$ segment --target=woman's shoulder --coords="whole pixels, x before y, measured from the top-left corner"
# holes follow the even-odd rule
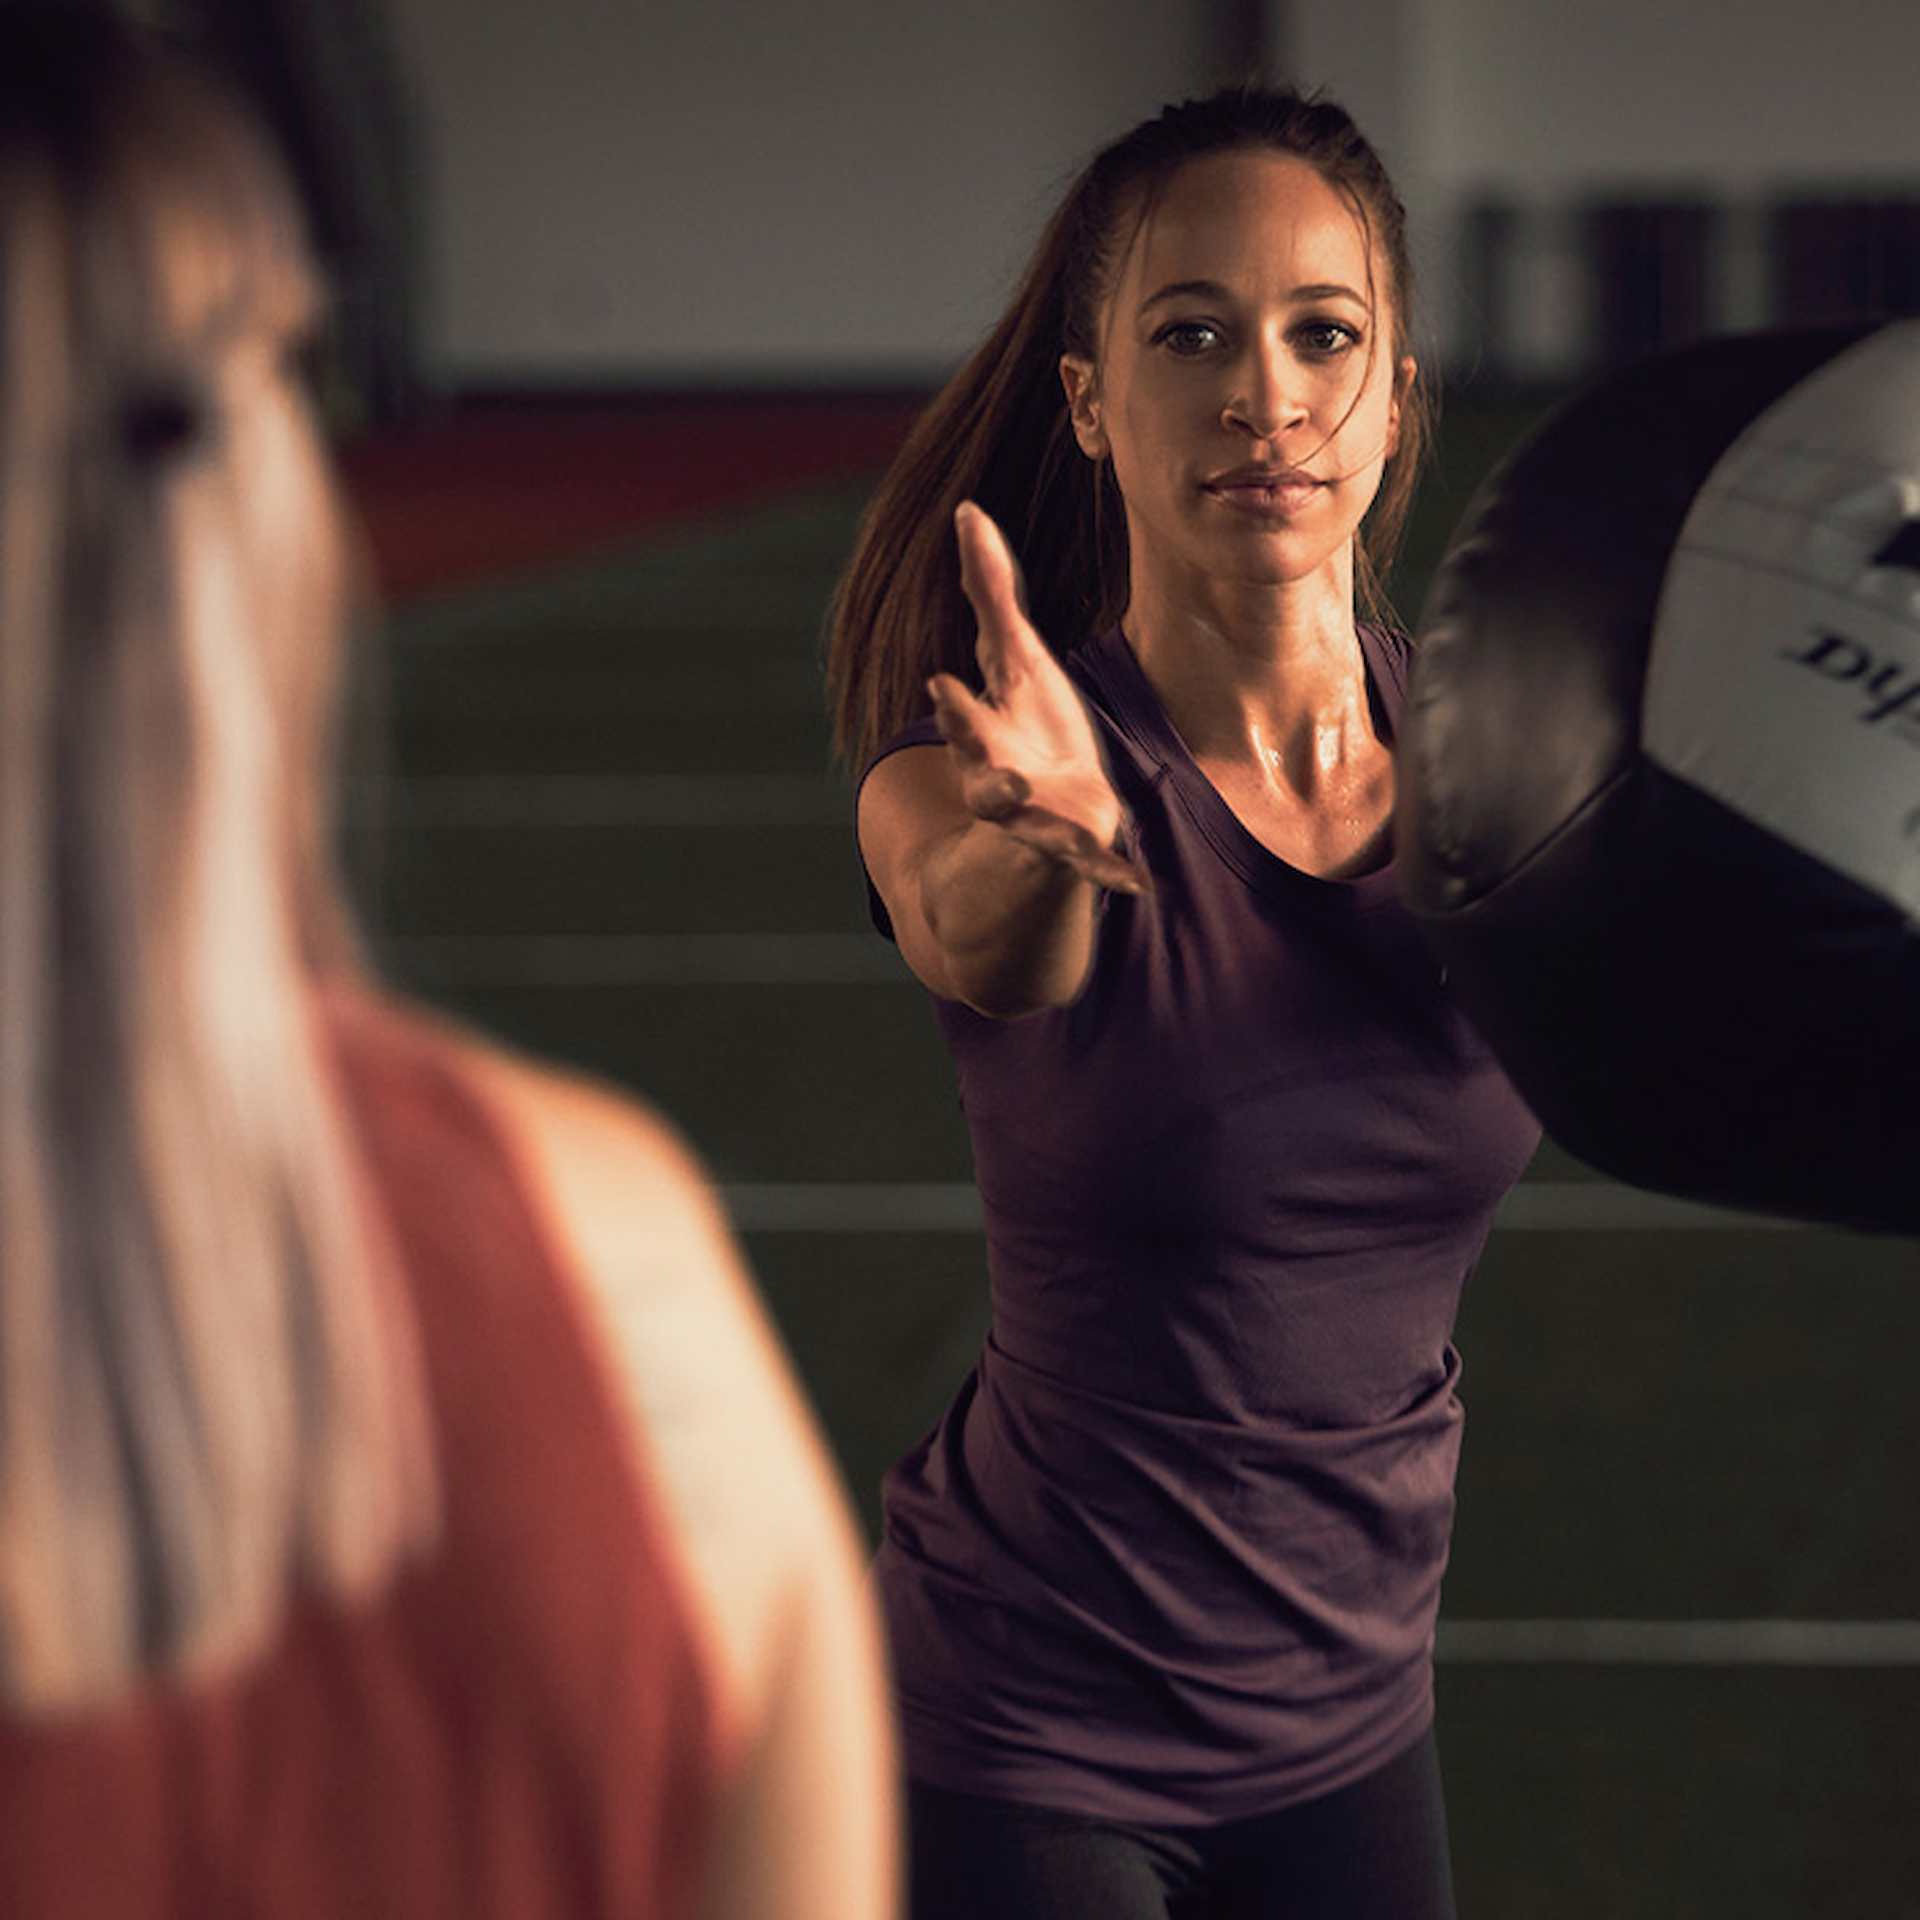
[[[568,1198],[582,1197],[577,1190],[614,1174],[626,1206],[664,1199],[695,1204],[703,1186],[696,1162],[670,1126],[643,1102],[584,1073],[554,1065],[503,1043],[434,1008],[360,981],[325,982],[318,991],[321,1011],[331,1037],[355,1073],[457,1082],[518,1145],[564,1146],[582,1178],[567,1177]]]
[[[888,735],[862,760],[856,771],[855,790],[859,791],[875,768],[903,751],[919,747],[942,747],[945,743],[934,715],[930,709]]]
[[[603,1080],[532,1057],[426,1009],[383,995],[334,995],[328,1011],[359,1039],[458,1079],[483,1108],[505,1145],[605,1372],[640,1478],[660,1503],[718,1700],[722,1751],[732,1757],[764,1719],[792,1589],[828,1550],[852,1553],[851,1531],[826,1450],[733,1239],[719,1195],[697,1155],[673,1125],[643,1101]]]

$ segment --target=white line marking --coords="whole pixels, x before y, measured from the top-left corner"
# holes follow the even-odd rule
[[[825,775],[650,775],[646,776],[536,776],[513,778],[434,776],[353,782],[348,803],[357,811],[403,825],[487,829],[506,827],[557,828],[600,825],[695,827],[835,825],[851,833],[854,814],[850,790]]]
[[[1496,1231],[1582,1231],[1586,1230],[1689,1231],[1733,1230],[1806,1231],[1807,1223],[1700,1203],[1601,1180],[1566,1182],[1523,1182],[1509,1193],[1495,1218]]]
[[[1442,1620],[1438,1629],[1436,1659],[1452,1665],[1586,1665],[1842,1667],[1891,1668],[1920,1666],[1920,1621],[1701,1620],[1515,1619],[1511,1620]]]
[[[900,1183],[756,1183],[723,1185],[720,1194],[736,1228],[744,1232],[978,1232],[983,1222],[977,1190],[969,1183]]]
[[[604,583],[574,581],[575,591],[558,596],[552,572],[530,580],[520,575],[491,578],[480,585],[433,590],[389,611],[382,636],[389,645],[411,649],[465,647],[564,658],[570,643],[631,648],[636,661],[657,657],[676,637],[694,634],[737,646],[740,651],[775,650],[791,654],[817,649],[821,612],[833,593],[834,575],[801,565],[755,568],[722,578],[697,562],[652,570],[647,580]]]
[[[870,934],[797,934],[789,935],[453,936],[394,937],[376,943],[381,956],[406,978],[427,989],[542,989],[655,985],[752,985],[913,984],[912,976],[891,945]]]
[[[736,716],[741,713],[804,713],[825,718],[824,665],[804,656],[774,660],[747,658],[732,666],[708,667],[656,662],[637,651],[631,667],[604,664],[574,669],[570,688],[554,678],[569,676],[568,665],[535,667],[540,654],[460,662],[469,685],[480,672],[512,684],[486,686],[490,706],[544,723],[559,724],[611,715]]]
[[[724,1186],[720,1192],[737,1228],[745,1232],[830,1233],[903,1232],[978,1232],[983,1220],[977,1192],[969,1183],[897,1183],[743,1183]],[[1652,1231],[1726,1229],[1794,1230],[1799,1223],[1711,1208],[1602,1181],[1586,1182],[1524,1182],[1510,1194],[1495,1219],[1495,1231]]]

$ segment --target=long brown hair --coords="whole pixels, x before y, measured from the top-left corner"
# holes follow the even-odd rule
[[[40,12],[0,14],[0,1698],[34,1711],[107,1701],[142,1672],[195,1671],[262,1645],[296,1581],[341,1598],[371,1592],[435,1526],[435,1476],[411,1319],[360,1185],[315,1009],[316,977],[354,964],[354,941],[330,862],[329,755],[343,605],[343,545],[317,431],[279,362],[310,319],[318,295],[290,189],[264,138],[228,93],[144,35]]]
[[[828,677],[838,750],[857,765],[929,706],[924,682],[943,670],[975,681],[972,616],[960,587],[951,519],[960,500],[973,498],[1002,525],[1023,567],[1030,611],[1038,630],[1061,651],[1116,622],[1125,610],[1128,582],[1127,527],[1109,462],[1086,462],[1072,437],[1057,365],[1063,352],[1095,359],[1099,314],[1121,259],[1146,212],[1185,162],[1224,150],[1267,149],[1306,160],[1348,202],[1386,268],[1397,367],[1412,339],[1414,288],[1404,209],[1379,158],[1343,109],[1321,96],[1241,86],[1169,107],[1104,149],[1081,172],[1047,226],[1005,316],[921,416],[865,513],[829,616]],[[1355,588],[1364,612],[1387,618],[1382,577],[1400,539],[1433,426],[1425,381],[1402,393],[1399,440],[1361,534]]]

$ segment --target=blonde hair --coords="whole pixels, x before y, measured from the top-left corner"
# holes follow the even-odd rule
[[[313,991],[318,974],[358,964],[332,861],[328,773],[345,581],[336,505],[313,423],[282,365],[318,297],[289,189],[266,143],[226,94],[156,45],[110,26],[15,18],[0,27],[0,1698],[34,1712],[102,1703],[148,1672],[195,1674],[264,1646],[298,1582],[341,1600],[372,1594],[434,1529],[436,1480],[414,1328],[346,1127]]]

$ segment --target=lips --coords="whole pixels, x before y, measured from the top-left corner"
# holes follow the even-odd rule
[[[1264,465],[1247,465],[1217,474],[1203,484],[1210,491],[1218,491],[1246,489],[1269,491],[1285,488],[1310,488],[1324,484],[1315,476],[1302,468]]]
[[[1308,500],[1326,483],[1298,468],[1246,467],[1221,474],[1203,483],[1203,490],[1231,506],[1255,513],[1290,513]]]

